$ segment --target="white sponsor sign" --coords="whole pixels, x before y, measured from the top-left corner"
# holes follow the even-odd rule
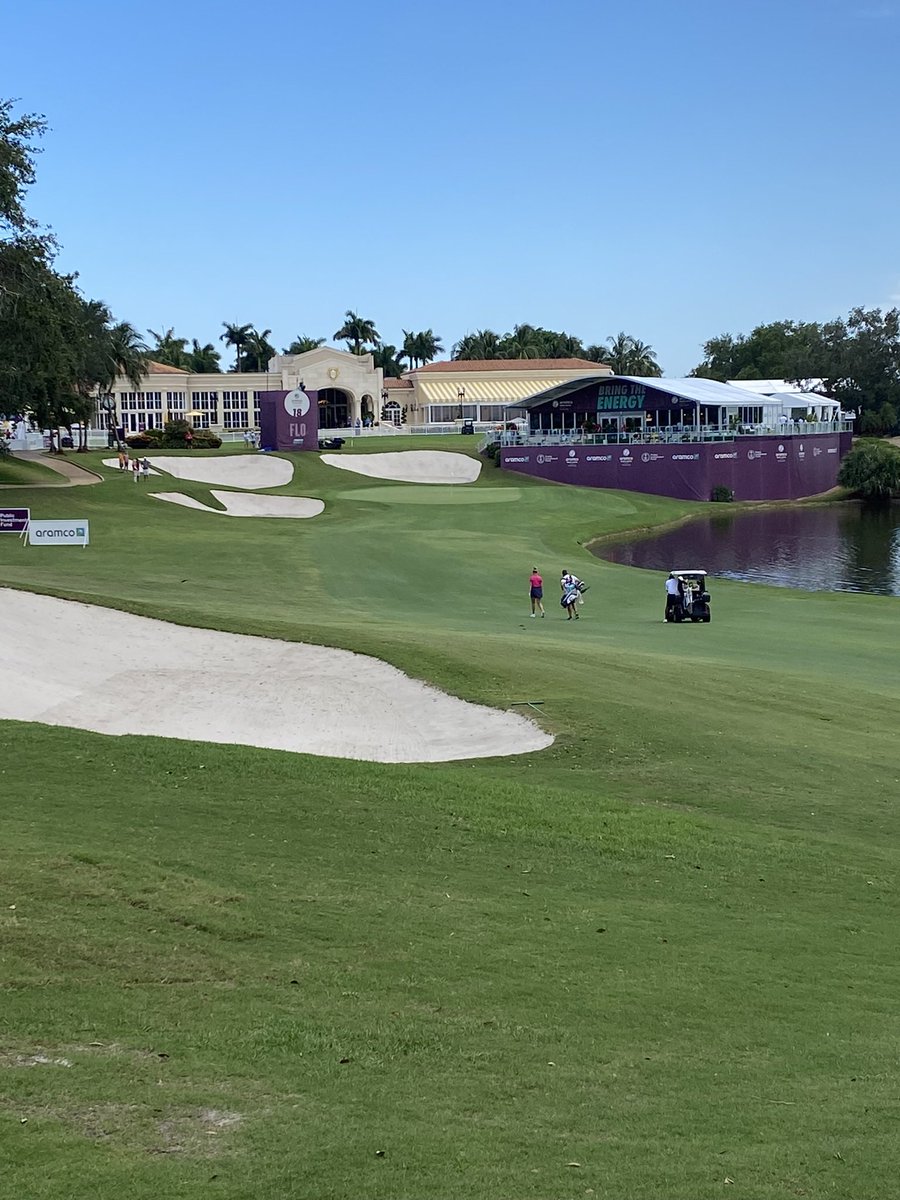
[[[89,543],[89,522],[85,520],[30,520],[28,527],[28,539],[30,545],[79,545],[85,548]]]

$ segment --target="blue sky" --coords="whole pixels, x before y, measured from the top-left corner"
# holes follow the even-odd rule
[[[885,307],[900,301],[898,114],[900,110],[900,0],[669,0],[441,3],[332,4],[261,0],[253,4],[120,0],[32,0],[5,8],[2,25],[4,69],[0,90],[51,123],[28,206],[62,242],[61,268],[79,271],[81,288],[136,325],[216,342],[226,320],[270,328],[279,349],[297,334],[331,337],[349,307],[374,320],[385,342],[401,343],[401,329],[434,328],[449,349],[467,331],[531,322],[599,342],[622,329],[654,345],[667,374],[683,374],[699,361],[704,339],[779,318],[828,319],[858,304]]]

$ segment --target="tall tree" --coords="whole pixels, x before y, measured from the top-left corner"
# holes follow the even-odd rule
[[[73,314],[71,345],[76,366],[75,387],[61,419],[71,429],[71,421],[78,421],[80,425],[79,452],[87,449],[86,430],[93,417],[98,397],[110,393],[117,376],[125,376],[136,390],[140,388],[147,369],[148,357],[147,347],[133,326],[127,322],[115,323],[107,306],[99,301],[83,301],[79,296],[79,303]]]
[[[51,449],[57,449],[56,432],[77,419],[85,426],[93,413],[95,389],[108,389],[119,370],[138,382],[144,370],[143,345],[132,327],[123,323],[115,325],[106,304],[85,300],[76,289],[74,277],[57,273],[53,266],[57,243],[26,214],[23,191],[34,181],[35,142],[45,133],[45,121],[37,115],[14,116],[12,101],[0,100],[0,396],[12,411],[30,414],[39,428],[50,430]]]
[[[868,310],[858,307],[852,310],[845,321],[829,323],[823,330],[825,370],[821,372],[827,393],[839,400],[844,408],[858,408],[878,415],[876,421],[868,421],[871,428],[893,433],[896,422],[896,413],[900,408],[900,310],[894,308],[884,313],[878,309]]]
[[[656,355],[651,346],[621,331],[614,337],[608,339],[608,346],[604,353],[604,360],[613,370],[615,374],[648,377],[660,377],[663,373],[656,360]]]
[[[367,352],[364,348],[368,345],[377,346],[380,341],[380,336],[372,320],[360,316],[351,310],[346,310],[344,324],[334,334],[332,339],[346,341],[352,353],[359,355]]]
[[[41,231],[25,209],[25,191],[35,178],[34,159],[39,150],[37,143],[47,128],[43,117],[35,114],[15,115],[12,100],[0,100],[0,395],[8,411],[30,414],[40,428],[51,430],[51,449],[57,449],[56,429],[67,420],[77,393],[80,350],[77,325],[83,302],[75,289],[73,277],[60,275],[52,267],[57,245],[49,232]]]
[[[419,360],[423,365],[431,362],[440,355],[444,353],[444,347],[439,336],[434,333],[430,327],[416,335],[416,346]]]
[[[208,373],[218,373],[221,371],[220,354],[211,342],[201,346],[195,337],[190,350],[187,355],[189,372],[197,374]]]
[[[401,378],[403,371],[402,359],[405,355],[393,345],[381,343],[371,351],[375,369],[382,369],[384,376],[392,378]]]
[[[235,348],[236,358],[234,371],[240,374],[242,367],[242,350],[253,328],[251,324],[239,325],[235,323],[222,322],[225,332],[220,336],[220,340]]]
[[[502,351],[500,335],[489,329],[481,329],[465,335],[454,345],[451,357],[455,360],[476,360],[497,359],[505,357]]]
[[[317,338],[301,335],[294,339],[289,346],[284,349],[283,353],[287,355],[299,355],[317,349],[325,343],[325,337]]]
[[[189,364],[188,355],[186,349],[188,339],[175,337],[174,328],[170,327],[162,332],[158,332],[151,329],[147,331],[153,339],[155,344],[152,348],[152,356],[155,361],[184,370],[188,369]]]
[[[5,237],[12,233],[20,235],[37,230],[36,222],[28,216],[24,204],[24,192],[35,180],[34,156],[41,151],[37,143],[46,131],[46,119],[40,114],[14,114],[14,100],[0,99],[0,229]]]
[[[401,356],[405,358],[411,368],[414,369],[421,364],[418,353],[419,348],[417,342],[418,335],[416,333],[402,329],[404,339],[401,352]]]
[[[802,377],[801,373],[806,371],[809,378],[823,374],[817,367],[825,366],[819,353],[823,344],[823,329],[818,324],[784,320],[756,326],[749,335],[722,334],[703,343],[704,359],[690,374],[724,382],[733,379],[793,379]]]
[[[807,388],[813,386],[838,400],[844,408],[860,412],[858,431],[866,433],[894,432],[900,407],[900,309],[886,311],[856,307],[844,318],[837,318],[822,324],[784,320],[756,326],[749,335],[724,333],[704,343],[704,358],[691,374],[720,380],[739,379],[783,379]]]
[[[544,346],[543,331],[527,323],[515,325],[511,333],[505,335],[502,341],[502,356],[511,359],[535,359],[544,357]]]
[[[245,344],[244,357],[244,371],[267,372],[269,360],[277,354],[275,347],[268,340],[271,330],[267,329],[260,331],[252,328],[247,335]]]

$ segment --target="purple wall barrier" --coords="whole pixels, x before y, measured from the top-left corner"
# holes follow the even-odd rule
[[[500,464],[503,468],[554,481],[590,487],[628,490],[706,502],[717,485],[732,489],[737,500],[764,500],[793,499],[825,492],[836,485],[840,460],[850,447],[851,434],[830,433],[779,437],[743,437],[731,442],[689,442],[665,444],[520,446],[500,448]]]
[[[260,394],[260,441],[261,447],[283,451],[318,450],[318,393],[314,391],[304,391],[298,388],[291,391],[267,391]]]

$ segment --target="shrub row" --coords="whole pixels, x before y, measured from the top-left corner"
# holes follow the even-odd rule
[[[186,448],[190,445],[199,449],[219,448],[222,444],[222,439],[208,429],[194,429],[184,420],[167,421],[163,428],[152,428],[127,436],[125,442],[132,449]],[[187,437],[188,430],[192,432],[192,439],[189,444]]]

